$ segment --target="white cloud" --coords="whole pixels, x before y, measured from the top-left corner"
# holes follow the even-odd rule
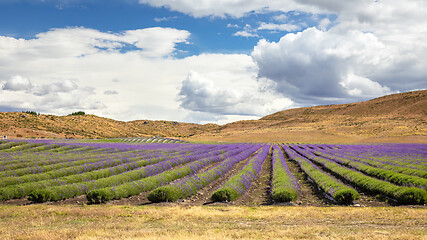
[[[235,24],[229,24],[231,23],[227,24],[227,28],[240,28],[239,25]]]
[[[423,20],[427,14],[427,6],[420,1],[405,2],[392,0],[386,2],[382,1],[326,1],[300,0],[299,3],[308,4],[325,12],[336,13],[337,17],[332,27],[329,18],[323,18],[317,25],[322,31],[313,28],[306,29],[296,34],[287,34],[278,42],[269,43],[264,40],[259,41],[252,54],[259,68],[259,77],[270,79],[277,91],[299,103],[305,105],[354,101],[380,96],[388,93],[427,88],[425,80],[427,72],[427,23]]]
[[[124,32],[119,34],[102,32],[92,29],[69,28],[65,29],[57,29],[44,33],[38,34],[36,38],[27,40],[12,38],[0,37],[1,64],[0,79],[1,87],[18,74],[22,79],[31,79],[31,83],[19,88],[26,91],[10,91],[10,82],[0,95],[0,109],[29,109],[44,113],[63,115],[80,110],[90,113],[121,120],[148,119],[162,119],[182,121],[217,121],[223,123],[239,119],[255,119],[263,115],[247,115],[266,112],[262,104],[274,110],[286,107],[287,102],[279,107],[280,101],[273,105],[266,103],[275,99],[262,93],[256,78],[256,67],[250,56],[243,54],[204,54],[179,59],[173,58],[176,41],[186,41],[179,30],[163,29],[152,29],[145,31]],[[252,96],[261,101],[256,112],[246,104],[238,102],[244,109],[240,110],[230,109],[229,114],[204,112],[197,115],[193,110],[180,108],[179,95],[182,82],[191,70],[198,72],[220,89],[227,89],[230,85],[242,92],[244,97]],[[159,46],[148,43],[142,51],[138,46],[148,40],[138,35],[153,35],[148,32],[153,31],[158,40],[154,39],[149,41],[170,42]],[[133,44],[134,48],[122,52],[123,44]],[[152,50],[149,55],[146,48],[161,50]],[[163,57],[167,52],[171,55]],[[56,51],[63,51],[59,55]],[[163,32],[163,37],[158,33]]]
[[[261,32],[259,31],[264,31],[266,30],[270,32],[292,32],[297,30],[301,27],[296,25],[290,24],[281,24],[269,23],[261,22],[257,28],[252,27],[251,25],[247,24],[242,28],[244,29],[233,34],[233,36],[237,36],[249,38],[247,37],[258,37],[259,39]]]
[[[60,93],[58,92],[67,93],[77,89],[78,85],[73,81],[68,79],[65,80],[61,81],[36,87],[35,88],[33,92],[36,96],[37,95],[41,96],[53,93]]]
[[[176,16],[173,16],[169,17],[160,17],[162,18],[155,17],[154,20],[156,22],[163,22],[173,20],[179,18]]]
[[[183,30],[179,30],[171,28],[165,28],[155,27],[153,28],[149,28],[136,30],[132,30],[126,31],[123,35],[121,39],[128,43],[132,44],[137,47],[141,49],[144,56],[153,57],[162,57],[167,56],[171,54],[176,50],[174,46],[178,43],[188,43],[187,40],[190,35],[188,31]]]
[[[29,91],[32,87],[32,85],[29,79],[18,75],[13,76],[13,77],[6,81],[2,88],[3,90],[16,91]]]
[[[292,32],[300,29],[300,27],[296,25],[290,24],[280,24],[268,23],[262,22],[258,28],[258,30],[266,30],[281,31]]]
[[[275,82],[277,91],[297,102],[313,104],[318,103],[333,103],[338,99],[349,101],[353,97],[365,98],[374,94],[364,86],[372,86],[373,79],[368,79],[369,75],[376,72],[381,65],[387,64],[391,61],[390,50],[383,45],[373,34],[356,31],[351,31],[344,35],[340,35],[329,32],[320,31],[315,28],[310,28],[296,34],[287,34],[277,43],[271,43],[264,40],[259,41],[252,54],[254,60],[259,68],[259,77],[267,78]],[[376,91],[377,94],[389,93],[388,89],[374,84],[382,91]],[[362,81],[364,84],[357,85],[356,81]]]
[[[104,90],[104,95],[118,95],[119,93],[117,91],[113,90],[106,90],[105,92]]]
[[[243,31],[239,31],[233,34],[233,36],[248,37],[260,37],[255,33],[244,30]]]
[[[143,4],[148,4],[155,7],[164,7],[196,17],[214,16],[219,17],[231,16],[234,17],[241,17],[250,12],[280,11],[286,12],[294,10],[315,11],[319,7],[313,7],[304,3],[300,3],[290,0],[272,0],[268,1],[262,0],[223,0],[221,1],[213,0],[140,0],[138,1]]]
[[[279,14],[281,15],[273,16],[273,18],[274,20],[280,22],[285,22],[290,18],[285,14]]]
[[[339,83],[345,90],[349,96],[357,97],[364,96],[370,98],[390,94],[391,90],[387,87],[383,86],[377,82],[375,82],[365,77],[360,76],[349,73],[347,76],[343,77]]]
[[[70,80],[66,80],[44,84],[39,84],[37,80],[32,82],[27,78],[17,75],[6,81],[3,87],[3,91],[0,97],[0,106],[5,107],[19,109],[37,109],[51,112],[61,109],[96,109],[105,107],[102,103],[90,98],[94,93],[93,88],[83,87],[79,88],[77,84]]]
[[[327,18],[325,18],[321,20],[318,25],[318,28],[324,31],[328,28],[327,27],[331,24],[331,21]]]
[[[271,94],[271,92],[263,93],[256,89],[250,89],[253,91],[245,91],[241,88],[234,87],[235,84],[231,83],[225,88],[218,87],[212,80],[202,77],[197,73],[192,71],[188,75],[186,79],[182,82],[182,86],[179,93],[182,108],[194,111],[209,113],[214,113],[220,115],[238,115],[261,116],[279,111],[292,105],[292,102],[288,99]]]
[[[74,28],[53,29],[44,33],[36,34],[35,39],[27,40],[0,36],[0,54],[5,57],[0,59],[0,63],[7,61],[7,57],[25,56],[26,59],[49,58],[79,57],[94,54],[101,52],[116,52],[122,50],[126,50],[127,45],[130,45],[138,50],[142,55],[150,57],[163,57],[171,55],[175,50],[176,43],[186,43],[190,33],[185,30],[180,30],[169,28],[160,28],[158,27],[126,31],[118,34],[100,32],[98,30],[74,27]]]
[[[233,34],[233,36],[237,36],[249,38],[247,37],[259,37],[257,33],[257,30],[252,27],[251,25],[247,24],[242,28],[244,29]]]

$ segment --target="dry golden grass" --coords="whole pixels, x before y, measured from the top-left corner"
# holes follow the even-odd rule
[[[220,130],[204,133],[191,137],[192,140],[234,142],[242,141],[257,142],[291,142],[314,143],[381,143],[396,142],[427,143],[427,90],[423,90],[386,96],[368,101],[358,103],[300,108],[282,111],[264,117],[259,120],[245,121],[240,121],[224,125]]]
[[[331,124],[327,129],[323,123],[323,130],[319,130],[315,128],[302,126],[298,127],[287,127],[265,128],[259,129],[225,130],[221,132],[213,133],[206,133],[193,136],[188,140],[195,141],[243,142],[275,142],[298,143],[326,143],[335,144],[358,143],[427,143],[427,129],[424,133],[410,134],[402,132],[400,134],[376,133],[365,134],[361,133],[353,133],[354,129],[350,128],[344,129],[339,129]]]
[[[204,206],[188,207],[166,206],[159,207],[147,206],[74,206],[31,205],[22,207],[14,206],[0,206],[0,239],[426,239],[427,233],[427,208],[392,207],[380,208],[333,207],[322,208],[310,207],[289,207],[279,206],[257,207],[208,207]]]
[[[26,113],[12,112],[0,112],[0,134],[15,138],[19,136],[27,138],[37,137],[54,138],[84,138],[88,139],[97,138],[137,137],[152,136],[183,137],[208,131],[213,128],[219,127],[218,125],[210,124],[202,125],[190,123],[179,123],[171,121],[155,121],[143,120],[127,122],[118,121],[93,115],[73,116],[35,115]]]

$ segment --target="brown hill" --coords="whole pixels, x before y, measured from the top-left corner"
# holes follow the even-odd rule
[[[291,109],[275,113],[262,118],[259,120],[283,120],[298,116],[311,115],[317,115],[320,117],[335,115],[342,115],[358,117],[369,116],[392,115],[421,116],[427,116],[427,90],[422,91],[415,91],[389,95],[373,99],[368,101],[349,104],[331,105],[326,105],[320,106]]]
[[[368,142],[420,142],[427,143],[427,90],[423,90],[389,95],[367,101],[347,104],[318,106],[292,109],[279,112],[264,117],[259,120],[234,122],[223,126],[217,131],[206,133],[192,137],[195,140],[242,141],[284,142],[345,143]]]
[[[158,121],[140,120],[128,122],[118,121],[93,115],[65,116],[43,115],[36,115],[27,113],[13,112],[2,112],[0,115],[0,134],[7,135],[12,138],[16,137],[37,138],[107,138],[130,137],[155,136],[170,137],[186,137],[208,131],[213,128],[219,127],[213,124],[202,125],[189,123],[181,123],[169,121]]]
[[[215,124],[208,124],[204,125],[166,121],[157,121],[141,120],[126,122],[99,117],[92,115],[70,116],[38,115],[16,112],[0,113],[0,134],[16,137],[76,138],[105,138],[151,136],[174,137],[192,141],[249,142],[296,142],[329,143],[382,142],[420,142],[427,143],[427,90],[423,90],[390,95],[363,102],[335,105],[319,106],[291,109],[275,113],[264,117],[259,120],[239,121],[220,126]]]

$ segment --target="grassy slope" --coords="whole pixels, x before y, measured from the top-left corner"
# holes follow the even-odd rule
[[[25,207],[7,206],[0,206],[0,239],[7,239],[280,239],[413,239],[423,239],[427,234],[425,226],[427,219],[427,213],[425,208],[416,209],[407,207],[385,208],[368,208],[334,207],[323,208],[309,207],[259,207],[255,208],[245,207],[186,207],[114,206],[61,206],[34,205]]]
[[[24,137],[46,137],[101,138],[149,136],[161,136],[182,138],[193,141],[254,142],[288,142],[335,143],[374,142],[420,142],[427,143],[427,90],[390,95],[364,102],[348,104],[321,106],[292,109],[279,112],[264,117],[259,120],[245,121],[240,121],[220,126],[213,124],[202,125],[167,121],[155,121],[141,120],[125,122],[90,115],[80,116],[61,116],[43,115],[37,116],[21,113],[0,113],[0,133],[12,136],[22,135]]]

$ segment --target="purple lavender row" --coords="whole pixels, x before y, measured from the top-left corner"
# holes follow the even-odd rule
[[[302,149],[297,146],[290,147],[286,145],[282,145],[285,152],[291,160],[296,162],[300,167],[310,178],[315,184],[333,199],[337,202],[341,204],[346,204],[350,203],[354,200],[359,198],[358,192],[342,183],[332,176],[326,173],[314,164],[302,154],[297,153]]]
[[[372,157],[378,157],[380,158],[384,156],[394,156],[399,157],[395,160],[417,163],[421,162],[425,164],[427,161],[427,144],[376,144],[374,145],[352,145],[342,146],[342,151],[355,156],[362,156],[368,154]]]
[[[35,182],[29,182],[15,185],[0,189],[0,199],[5,200],[16,198],[21,198],[26,196],[36,189],[43,189],[48,187],[65,185],[75,183],[95,180],[112,176],[125,172],[128,172],[134,170],[136,171],[142,167],[152,164],[158,163],[162,161],[169,161],[172,159],[162,155],[155,156],[157,157],[143,159],[139,161],[126,163],[116,166],[109,168],[93,171],[71,175],[55,179],[51,179]],[[179,157],[183,157],[190,154],[185,154]]]
[[[1,150],[2,153],[15,152],[17,152],[25,150],[32,148],[41,146],[43,144],[39,143],[27,143],[17,146],[15,146],[11,148]]]
[[[47,172],[45,171],[61,168],[67,166],[61,165],[58,166],[53,164],[62,164],[65,162],[71,163],[69,165],[77,166],[80,163],[74,161],[82,160],[81,155],[67,154],[59,154],[51,155],[53,154],[46,155],[39,153],[26,153],[28,154],[16,156],[20,159],[25,159],[25,161],[14,162],[10,164],[6,165],[0,165],[0,175],[11,176],[21,176],[28,173],[36,173]],[[127,152],[123,153],[107,154],[97,155],[96,157],[104,158],[108,158],[127,157],[131,159],[144,157],[148,158],[161,151],[148,151],[142,152]],[[16,169],[21,169],[18,171],[12,171]],[[90,156],[85,155],[85,159]],[[35,160],[31,160],[32,158],[36,158]],[[11,155],[10,158],[14,158]],[[48,164],[51,167],[47,167]],[[33,166],[33,169],[29,168]],[[4,171],[10,171],[7,173]]]
[[[16,169],[5,170],[0,173],[0,178],[4,178],[1,180],[5,180],[4,176],[5,177],[22,177],[28,175],[47,173],[58,178],[59,174],[50,172],[57,170],[62,173],[59,175],[67,174],[65,173],[70,171],[74,173],[73,168],[77,171],[81,171],[77,169],[91,169],[90,165],[94,165],[99,164],[103,161],[115,161],[117,157],[105,155],[94,156],[85,159],[83,156],[80,155],[76,158],[70,157],[67,162],[64,158],[63,161],[57,163],[44,165],[38,165]],[[123,157],[118,156],[124,161],[128,161],[128,159]],[[28,176],[29,180],[30,179],[34,180],[38,178],[33,178],[30,176]],[[62,158],[62,155],[57,157]]]
[[[297,199],[299,194],[300,190],[299,186],[294,176],[290,172],[286,162],[282,151],[279,146],[275,144],[273,147],[272,162],[272,173],[271,189],[272,197],[275,202],[288,202]]]
[[[207,153],[202,149],[199,149],[202,153],[190,155],[161,162],[138,169],[109,177],[87,182],[82,182],[55,187],[51,187],[44,189],[35,191],[30,194],[30,200],[38,202],[43,201],[56,201],[73,197],[85,194],[90,190],[123,184],[123,183],[130,182],[160,173],[175,166],[181,165],[187,163],[200,159],[208,159],[213,157],[219,155],[221,150],[218,150]],[[204,146],[210,150],[211,146]]]
[[[89,162],[81,165],[64,168],[47,172],[24,175],[20,177],[9,177],[1,179],[0,186],[3,187],[10,185],[28,182],[33,182],[60,177],[92,171],[108,167],[116,166],[116,165],[130,161],[126,158],[122,159],[99,159],[81,160]],[[200,152],[206,153],[214,147],[208,145],[204,150],[200,150]]]
[[[253,180],[257,178],[257,176],[261,170],[262,165],[267,157],[270,151],[271,145],[264,145],[255,156],[251,158],[248,162],[237,174],[232,177],[220,188],[213,193],[211,197],[212,201],[233,201],[244,194],[248,188],[252,185]]]
[[[174,201],[191,196],[197,193],[197,191],[201,189],[210,183],[219,178],[231,170],[232,167],[243,160],[248,158],[252,154],[262,146],[255,145],[234,156],[230,156],[225,160],[208,170],[198,174],[184,178],[172,184],[162,187],[160,187],[151,192],[148,198],[151,202]]]
[[[391,153],[390,151],[381,152],[385,146],[383,145],[372,145],[368,147],[359,145],[353,145],[352,148],[347,147],[347,148],[341,151],[334,153],[341,153],[353,158],[366,159],[379,162],[385,164],[392,164],[398,166],[411,168],[418,169],[422,169],[427,170],[427,163],[425,158],[423,162],[422,155],[407,155],[402,152],[410,150],[398,149],[399,145],[393,145],[396,152]],[[389,156],[393,156],[393,158],[389,158]]]
[[[307,150],[300,150],[299,152],[304,154],[307,158],[312,159],[323,158],[321,159],[329,160],[334,162],[357,170],[369,176],[388,181],[393,183],[397,185],[408,186],[413,186],[422,188],[427,189],[427,179],[422,178],[414,176],[403,174],[388,170],[380,168],[373,167],[369,165],[359,162],[353,161],[343,158],[329,155],[329,156],[321,153],[315,154]]]
[[[246,145],[233,145],[232,148],[228,147],[228,150],[224,154],[210,158],[191,163],[178,169],[168,171],[158,175],[146,178],[136,181],[123,184],[118,186],[110,187],[99,189],[92,191],[87,194],[87,198],[89,202],[98,203],[108,201],[114,199],[118,199],[131,196],[136,195],[142,192],[151,190],[157,187],[168,183],[172,181],[190,174],[194,173],[198,171],[203,167],[216,162],[222,161],[226,158],[231,157],[238,154],[249,147]]]
[[[393,164],[389,162],[381,162],[373,160],[369,158],[362,158],[349,155],[346,153],[342,153],[336,152],[332,153],[328,151],[313,151],[317,154],[318,154],[331,158],[335,157],[342,158],[342,160],[354,162],[355,164],[360,163],[373,167],[391,171],[402,174],[414,176],[416,177],[427,178],[427,171],[426,171],[419,168],[401,167],[403,166]]]
[[[33,167],[35,168],[24,169],[17,171],[13,171],[5,172],[6,168],[2,171],[4,172],[0,172],[0,177],[9,176],[21,176],[25,174],[31,173],[35,174],[36,173],[40,173],[69,166],[75,166],[91,162],[96,162],[96,158],[99,158],[99,161],[104,160],[100,157],[104,155],[104,158],[111,158],[115,156],[120,156],[124,154],[124,153],[97,154],[93,156],[89,154],[85,154],[84,156],[86,159],[79,162],[75,162],[67,160],[68,156],[70,159],[77,157],[78,160],[83,155],[73,155],[74,153],[68,152],[66,157],[63,155],[56,155],[54,156],[62,160],[63,160],[61,164],[48,167],[41,168]],[[28,162],[29,156],[25,154],[24,162]],[[143,153],[152,152],[155,150],[150,150]],[[167,149],[162,151],[168,151]],[[68,162],[64,162],[65,159]],[[141,151],[140,149],[136,151]],[[40,155],[37,156],[40,158]],[[9,169],[11,170],[15,168]],[[129,154],[129,152],[126,153]],[[7,166],[4,167],[7,168]],[[210,146],[213,147],[215,146]]]
[[[407,168],[418,169],[422,169],[427,170],[427,165],[421,162],[417,161],[413,159],[411,160],[407,159],[405,160],[400,157],[396,155],[392,158],[386,155],[382,155],[381,157],[377,156],[370,156],[369,152],[362,152],[356,153],[359,151],[353,151],[355,149],[359,149],[360,145],[353,145],[354,148],[350,152],[349,148],[338,151],[339,150],[326,150],[321,148],[317,145],[305,145],[311,147],[312,150],[320,152],[331,155],[335,155],[351,159],[358,161],[363,161],[365,160],[373,163],[374,164],[392,165]],[[371,149],[365,149],[368,151]]]
[[[100,148],[113,148],[117,149],[134,150],[143,150],[164,149],[170,149],[168,148],[176,149],[185,148],[191,146],[189,147],[194,147],[195,144],[180,144],[166,143],[143,144],[119,143],[90,143],[68,142],[61,142],[64,144],[77,145],[89,147]],[[196,144],[197,145],[201,146],[201,144]]]
[[[54,156],[50,155],[34,154],[24,154],[22,155],[14,156],[10,156],[10,158],[17,157],[14,159],[20,159],[23,161],[17,161],[7,164],[0,166],[0,176],[20,176],[31,173],[40,173],[59,168],[66,167],[66,162],[69,163],[68,166],[74,165],[75,166],[79,165],[78,160],[83,160],[82,155],[69,155],[58,154]],[[121,155],[110,155],[103,155],[93,156],[87,159],[82,164],[90,161],[90,159],[98,159],[99,162],[103,158],[114,158]],[[55,165],[59,163],[59,166]]]
[[[0,146],[0,152],[11,148],[17,146],[22,145],[27,143],[25,142],[21,142],[7,141],[9,142],[2,143]]]
[[[427,191],[419,188],[413,187],[398,186],[387,181],[380,180],[366,175],[356,170],[341,166],[341,165],[325,159],[318,157],[309,159],[319,164],[324,168],[355,186],[371,193],[378,194],[382,194],[394,199],[401,204],[423,204],[427,203]],[[305,153],[300,153],[303,155]]]

